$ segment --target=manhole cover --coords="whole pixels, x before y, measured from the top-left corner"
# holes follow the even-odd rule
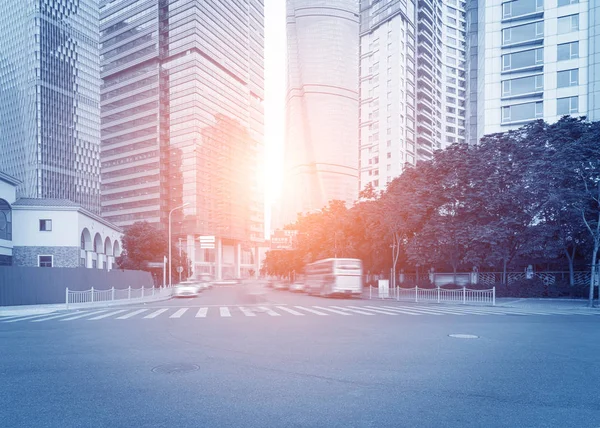
[[[449,337],[464,339],[474,339],[478,338],[478,336],[469,334],[450,334]]]
[[[159,373],[167,374],[171,374],[186,373],[195,371],[199,369],[199,366],[192,364],[167,364],[152,368],[152,372]]]

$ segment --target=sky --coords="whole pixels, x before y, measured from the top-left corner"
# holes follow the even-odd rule
[[[278,197],[281,187],[283,168],[284,110],[284,104],[286,85],[286,33],[285,0],[265,0],[265,104],[265,196],[267,208],[266,225],[270,217],[270,206]]]

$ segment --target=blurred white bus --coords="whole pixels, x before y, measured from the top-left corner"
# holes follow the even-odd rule
[[[305,291],[309,294],[314,294],[323,296],[338,295],[358,295],[362,294],[362,263],[360,259],[338,258],[331,258],[318,261],[307,265],[305,269]]]

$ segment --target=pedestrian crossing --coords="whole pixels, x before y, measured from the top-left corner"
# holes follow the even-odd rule
[[[82,311],[57,312],[38,315],[0,317],[0,323],[10,323],[25,322],[38,323],[50,321],[60,322],[116,320],[120,321],[131,320],[179,319],[234,318],[256,318],[299,317],[309,316],[318,317],[357,317],[377,316],[382,317],[449,316],[530,316],[583,315],[587,316],[600,315],[600,311],[589,309],[525,309],[498,307],[449,306],[396,304],[392,305],[357,305],[317,305],[313,306],[305,305],[231,306],[189,307],[167,307],[111,309],[93,309]]]

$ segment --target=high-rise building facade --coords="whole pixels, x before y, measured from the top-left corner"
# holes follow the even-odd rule
[[[19,197],[69,199],[96,213],[100,212],[100,97],[98,9],[98,0],[27,1],[19,0],[4,0],[1,5],[0,26],[0,169],[21,181],[16,191]]]
[[[383,190],[391,180],[401,174],[406,164],[415,165],[418,161],[431,158],[434,151],[456,142],[465,141],[466,93],[466,18],[463,1],[455,0],[437,1],[427,0],[386,0],[361,0],[360,61],[360,189],[370,184],[377,190]]]
[[[169,211],[185,204],[189,205],[173,212],[173,233],[185,242],[185,250],[193,261],[192,272],[239,277],[240,269],[255,270],[251,252],[245,250],[264,240],[264,197],[260,180],[264,129],[263,96],[264,84],[264,13],[262,0],[227,1],[217,0],[104,0],[100,6],[102,70],[102,211],[106,218],[121,226],[144,220],[167,227]],[[217,251],[201,249],[197,238],[201,235],[215,235]]]
[[[476,1],[471,0],[468,7],[469,17],[470,58],[471,64],[469,119],[470,142],[475,142],[485,135],[517,128],[528,122],[539,119],[554,122],[564,115],[585,116],[595,121],[600,118],[600,6],[597,1],[557,0]]]
[[[349,205],[356,200],[358,193],[358,42],[359,27],[358,0],[287,0],[287,80],[284,183],[282,199],[282,218],[284,223],[296,220],[297,213],[321,209],[332,200],[343,200]]]
[[[360,189],[365,188],[369,183],[377,190],[385,188],[386,184],[401,173],[406,163],[415,164],[418,154],[416,131],[416,99],[417,87],[416,64],[416,40],[415,5],[413,1],[387,1],[367,0],[361,2],[360,21]]]

